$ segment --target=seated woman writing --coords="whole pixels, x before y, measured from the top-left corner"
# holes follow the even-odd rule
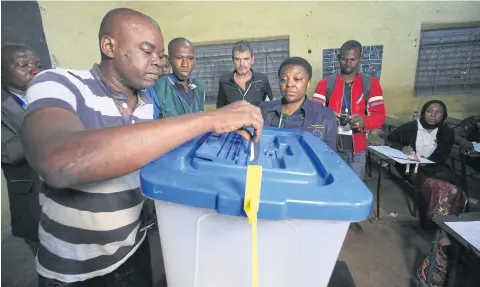
[[[446,163],[452,149],[455,138],[454,131],[443,123],[447,117],[447,110],[444,103],[438,100],[434,100],[426,103],[422,108],[419,121],[412,121],[404,124],[395,129],[387,138],[387,144],[393,148],[403,151],[406,154],[416,154],[417,156],[426,158],[436,163],[422,166],[418,169],[418,174],[411,170],[407,177],[414,185],[420,189],[425,200],[424,204],[419,205],[420,209],[420,217],[422,225],[425,229],[430,229],[435,228],[432,218],[439,215],[457,214],[463,210],[466,204],[467,199],[461,188],[462,184],[458,177],[449,169]],[[405,165],[397,165],[397,169],[401,174],[405,176],[406,170]]]
[[[333,111],[326,107],[314,103],[307,99],[306,94],[307,90],[311,84],[312,72],[312,67],[307,60],[300,57],[291,57],[284,60],[280,66],[278,71],[278,75],[280,84],[280,90],[282,94],[282,100],[265,101],[259,106],[262,111],[265,126],[301,130],[309,132],[321,139],[334,150],[336,150],[337,122]]]

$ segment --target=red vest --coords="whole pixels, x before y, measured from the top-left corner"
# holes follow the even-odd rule
[[[358,73],[353,83],[350,104],[350,109],[352,114],[359,114],[363,116],[365,121],[365,129],[355,129],[353,132],[353,143],[354,153],[358,153],[364,151],[367,146],[367,140],[366,131],[381,128],[386,118],[386,114],[382,90],[378,81],[375,77],[371,77],[371,90],[367,101],[365,101],[360,73]],[[338,74],[334,88],[328,100],[328,107],[338,114],[339,112],[340,114],[343,100],[343,90],[345,85],[342,77]],[[327,76],[318,83],[313,96],[311,100],[318,104],[325,105],[327,100],[325,96],[327,87]],[[367,108],[367,114],[365,114],[365,105]]]

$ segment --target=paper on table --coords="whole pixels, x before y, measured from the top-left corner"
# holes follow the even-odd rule
[[[406,159],[400,159],[393,157],[392,158],[393,160],[401,164],[432,164],[436,163],[434,162],[422,157],[419,157],[419,161],[417,161]]]
[[[431,164],[435,162],[429,160],[425,158],[419,157],[419,161],[414,160],[414,157],[405,154],[401,151],[392,148],[388,146],[370,146],[370,148],[384,155],[389,157],[398,162],[401,164],[410,164],[414,163],[425,164]]]
[[[473,141],[474,149],[476,152],[480,152],[480,143],[474,142]]]
[[[480,221],[465,221],[461,222],[445,222],[446,226],[447,225],[458,234],[471,245],[475,248],[475,249],[480,250]]]
[[[388,146],[371,146],[371,148],[387,156],[392,157],[408,160],[406,159],[410,159],[410,157],[402,152],[396,149],[394,149]]]

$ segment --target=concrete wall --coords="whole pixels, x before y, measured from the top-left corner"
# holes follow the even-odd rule
[[[291,55],[302,56],[309,60],[314,68],[314,83],[322,77],[322,49],[339,47],[347,39],[357,39],[364,45],[384,45],[384,53],[381,82],[386,100],[387,110],[390,115],[411,115],[412,111],[430,98],[412,96],[418,55],[418,46],[421,27],[451,26],[480,20],[480,4],[476,2],[409,2],[403,1],[391,2],[279,2],[153,2],[40,2],[47,41],[52,54],[56,56],[63,67],[86,69],[99,59],[97,32],[102,16],[110,9],[116,7],[129,7],[142,11],[157,20],[162,28],[166,42],[177,36],[184,36],[196,43],[215,43],[230,42],[242,39],[289,38]],[[480,95],[438,96],[447,103],[451,115],[464,116],[480,110]],[[308,54],[309,48],[313,53]]]

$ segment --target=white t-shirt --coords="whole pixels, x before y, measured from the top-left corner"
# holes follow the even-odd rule
[[[438,145],[437,140],[437,136],[438,128],[435,128],[433,131],[429,132],[421,125],[419,120],[417,122],[418,128],[416,142],[416,153],[418,156],[422,156],[426,158],[430,157],[433,152],[434,152]]]

